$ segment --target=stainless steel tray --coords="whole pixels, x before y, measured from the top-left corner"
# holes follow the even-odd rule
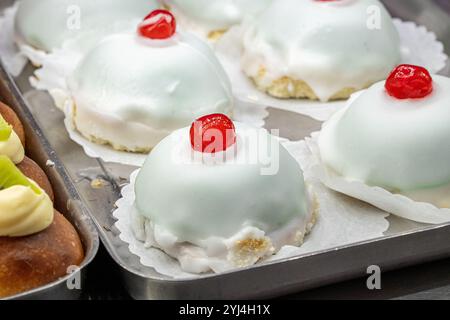
[[[129,175],[135,168],[121,165],[110,164],[85,156],[81,148],[69,139],[63,125],[63,114],[54,107],[47,93],[31,90],[27,80],[33,69],[29,66],[19,78],[15,80],[35,117],[40,124],[51,145],[60,157],[99,230],[100,237],[108,251],[120,268],[124,284],[131,296],[137,299],[211,299],[269,298],[308,289],[365,275],[368,265],[379,265],[385,271],[450,256],[450,224],[439,226],[424,226],[392,218],[391,227],[386,236],[379,239],[363,242],[284,260],[256,266],[218,275],[210,275],[194,280],[173,280],[159,274],[153,269],[142,266],[137,258],[128,251],[127,245],[120,240],[111,213],[120,194],[120,186],[126,182]],[[285,137],[299,139],[320,128],[320,123],[303,116],[271,109],[266,124],[267,128],[282,128],[281,135]],[[91,188],[91,181],[98,178],[108,182],[102,189]],[[425,1],[403,1],[404,9],[409,9],[414,3],[418,5]],[[429,18],[434,25],[437,16],[430,14]],[[441,25],[447,23],[448,30],[448,20],[442,19]],[[426,19],[420,23],[428,24]]]
[[[78,194],[67,174],[64,167],[54,151],[46,139],[41,129],[34,119],[13,81],[6,73],[2,65],[0,63],[0,99],[13,108],[21,119],[25,128],[27,139],[27,155],[36,161],[46,172],[55,190],[55,207],[68,218],[78,231],[84,247],[85,253],[85,257],[77,274],[71,274],[45,286],[8,298],[10,299],[77,299],[81,294],[85,277],[85,269],[95,256],[99,246],[98,232],[86,212]],[[70,290],[67,285],[67,281],[78,275],[81,281],[81,290],[77,289]],[[46,166],[47,160],[51,160],[55,166]]]

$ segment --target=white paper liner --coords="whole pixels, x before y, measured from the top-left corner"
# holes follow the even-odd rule
[[[316,224],[301,247],[285,246],[275,255],[265,261],[278,260],[308,253],[381,237],[390,225],[386,219],[388,214],[376,208],[359,201],[338,194],[326,188],[316,179],[306,175],[306,178],[311,185],[319,203],[319,211]],[[117,208],[112,215],[117,219],[116,226],[120,232],[120,238],[129,245],[130,252],[138,256],[143,265],[154,268],[158,273],[175,278],[197,278],[203,276],[184,272],[177,261],[158,249],[144,247],[144,243],[136,239],[131,228],[130,213],[134,208],[135,195],[134,190],[134,183],[138,170],[131,175],[130,184],[122,188],[122,198],[115,203]],[[287,142],[283,143],[288,150],[301,164],[303,168],[308,168],[313,165],[315,160],[305,142]]]
[[[412,22],[405,22],[398,19],[393,19],[394,23],[400,35],[402,50],[402,63],[409,64],[419,65],[427,68],[429,72],[434,74],[438,73],[444,69],[446,65],[448,57],[445,53],[444,45],[438,40],[435,33],[428,31],[425,26],[420,26]]]
[[[441,224],[450,222],[450,209],[441,209],[429,203],[419,202],[413,200],[403,195],[398,194],[394,194],[380,187],[370,186],[362,182],[356,181],[350,181],[343,177],[328,169],[325,164],[321,162],[320,151],[317,143],[320,133],[314,132],[311,137],[306,139],[306,143],[314,158],[314,165],[308,168],[308,174],[316,176],[324,184],[329,188],[336,191],[361,200],[392,214],[402,218],[422,223],[433,224]]]
[[[109,163],[116,163],[133,166],[140,167],[144,164],[147,154],[141,154],[115,150],[110,145],[101,145],[90,141],[78,132],[74,126],[73,122],[72,105],[73,105],[72,100],[65,96],[64,92],[58,90],[52,94],[53,98],[63,101],[62,109],[64,109],[65,117],[64,123],[70,138],[82,147],[84,151],[89,157],[98,158]],[[236,121],[242,122],[259,128],[264,126],[264,120],[268,115],[266,110],[257,106],[236,101],[233,119]]]
[[[233,90],[236,97],[241,100],[261,105],[299,113],[309,116],[317,120],[322,121],[326,120],[339,109],[345,106],[346,102],[342,101],[323,102],[304,99],[278,99],[271,96],[258,90],[251,80],[245,75],[241,69],[240,63],[242,47],[241,40],[243,30],[243,26],[235,26],[228,31],[215,45],[217,55],[222,63],[230,78],[233,84]],[[401,63],[417,64],[425,67],[432,73],[437,73],[445,67],[447,58],[445,53],[443,44],[437,41],[435,33],[429,32],[424,26],[419,26],[412,22],[404,22],[398,19],[394,19],[394,23],[397,28],[400,35],[402,56]]]

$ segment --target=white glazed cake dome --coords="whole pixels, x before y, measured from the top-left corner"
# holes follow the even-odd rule
[[[345,109],[338,113],[324,125],[319,138],[319,148],[323,163],[340,175],[351,181],[360,181],[372,186],[378,186],[393,192],[410,196],[416,200],[432,203],[439,207],[450,207],[450,127],[448,123],[450,116],[450,79],[442,76],[433,75],[433,92],[426,97],[413,99],[398,99],[387,94],[384,81],[374,85],[362,93]]]
[[[112,145],[115,149],[136,152],[147,152],[172,131],[188,125],[196,118],[205,114],[218,112],[232,115],[233,101],[230,83],[222,67],[207,44],[187,33],[177,33],[168,39],[158,40],[149,39],[137,34],[114,34],[105,39],[84,57],[68,80],[69,88],[75,105],[73,115],[75,126],[84,136],[94,142]]]
[[[214,33],[220,34],[235,25],[239,24],[247,17],[255,16],[265,9],[273,0],[163,0],[164,3],[176,14],[177,18],[185,24],[196,29],[202,29],[202,31],[211,37],[215,37]]]
[[[158,247],[179,260],[183,270],[196,273],[226,270],[230,268],[252,265],[262,258],[269,256],[285,245],[300,245],[305,235],[313,226],[315,208],[310,192],[306,186],[300,166],[276,138],[263,129],[256,129],[235,121],[237,143],[226,150],[216,154],[221,160],[213,162],[211,156],[192,150],[188,127],[174,132],[154,148],[139,173],[135,184],[136,210],[132,215],[134,234],[148,245]],[[228,158],[224,159],[223,154],[228,154]]]
[[[76,38],[83,34],[96,34],[100,38],[105,35],[124,29],[133,28],[149,12],[159,7],[156,0],[130,0],[126,1],[122,0],[21,0],[19,6],[16,18],[16,31],[19,43],[25,43],[37,49],[48,51],[61,47],[65,40]]]
[[[253,21],[246,25],[243,38],[242,70],[255,82],[259,89],[279,98],[306,98],[324,101],[347,98],[352,92],[366,87],[378,81],[385,79],[394,66],[400,62],[400,42],[398,33],[389,14],[379,0],[342,0],[328,1],[306,0],[276,0]]]

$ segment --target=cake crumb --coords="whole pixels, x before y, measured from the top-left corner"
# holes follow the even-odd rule
[[[249,238],[242,240],[236,241],[235,244],[230,253],[231,255],[230,260],[233,261],[233,264],[239,267],[243,267],[251,265],[255,263],[262,258],[269,255],[273,254],[274,250],[271,242],[269,238],[265,237],[261,238]]]
[[[105,180],[101,179],[100,179],[96,178],[98,179],[93,179],[90,184],[93,189],[100,189],[107,185],[107,182]]]
[[[50,159],[46,161],[46,166],[52,168],[55,166],[55,163],[51,160]]]
[[[208,39],[211,41],[217,41],[225,34],[227,30],[218,30],[214,31],[211,31],[208,35]]]

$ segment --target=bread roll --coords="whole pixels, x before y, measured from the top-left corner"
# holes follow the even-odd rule
[[[19,164],[17,166],[22,173],[30,179],[34,181],[45,191],[52,201],[54,201],[54,195],[51,183],[44,172],[34,161],[27,157],[25,157],[23,161]]]
[[[54,220],[50,227],[41,232],[30,236],[22,237],[0,237],[0,298],[10,296],[36,288],[47,284],[67,275],[67,269],[71,266],[77,266],[81,264],[84,258],[84,251],[79,237],[73,226],[59,213],[55,211]]]
[[[21,141],[23,146],[25,147],[26,140],[25,139],[25,132],[22,124],[15,112],[9,107],[3,103],[1,101],[0,103],[0,113],[1,115],[5,120],[7,122],[13,127],[13,129]]]

